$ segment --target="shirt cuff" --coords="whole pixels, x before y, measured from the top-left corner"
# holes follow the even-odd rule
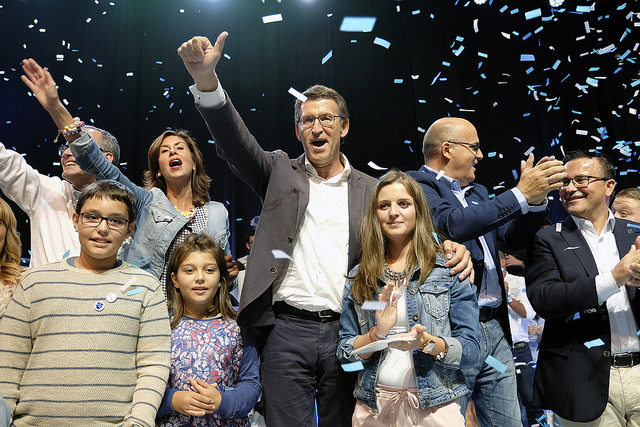
[[[611,272],[605,272],[607,273],[602,273],[596,276],[595,281],[598,300],[599,305],[604,304],[608,298],[617,293],[620,292],[620,287],[618,287],[613,278]]]
[[[225,93],[219,80],[217,90],[210,92],[203,92],[197,89],[196,84],[191,85],[189,89],[193,95],[195,103],[201,107],[206,108],[217,108],[222,107],[226,102]]]
[[[546,210],[548,202],[548,200],[546,197],[543,203],[539,205],[529,205],[525,198],[521,192],[517,187],[510,189],[518,201],[520,205],[523,214],[527,214],[529,212],[535,213],[536,212],[542,212]]]

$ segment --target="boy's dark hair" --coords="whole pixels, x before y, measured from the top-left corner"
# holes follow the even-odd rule
[[[80,195],[76,207],[76,212],[79,216],[86,200],[95,198],[100,199],[104,199],[104,198],[124,203],[127,207],[129,216],[128,220],[131,222],[135,220],[136,214],[136,198],[133,192],[124,185],[114,180],[102,180],[91,184],[84,189]]]
[[[245,239],[245,243],[247,244],[250,243],[250,238],[253,236],[255,236],[255,230],[250,230],[247,234]]]
[[[172,273],[177,275],[180,266],[191,252],[201,252],[211,254],[214,258],[220,274],[219,285],[218,290],[214,298],[213,303],[209,308],[208,314],[212,316],[221,315],[223,319],[231,318],[236,319],[237,314],[233,308],[229,294],[229,276],[224,252],[222,248],[217,244],[213,238],[203,233],[195,233],[187,236],[184,242],[179,243],[175,248],[170,257],[167,268],[167,284],[166,288],[168,305],[171,313],[171,329],[175,328],[185,314],[185,310],[180,293],[173,283]]]

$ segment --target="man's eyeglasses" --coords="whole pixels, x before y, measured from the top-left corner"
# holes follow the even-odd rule
[[[335,119],[338,118],[344,119],[344,117],[338,115],[328,114],[323,114],[319,116],[304,116],[299,119],[299,123],[303,129],[307,129],[312,127],[317,119],[322,127],[331,127],[335,124]]]
[[[67,141],[58,148],[58,153],[60,158],[64,157],[64,153],[69,147],[69,143]],[[109,152],[99,147],[100,151],[104,153],[105,153]]]
[[[589,186],[592,182],[599,181],[608,181],[609,178],[590,176],[584,175],[579,175],[572,178],[566,178],[562,180],[562,187],[567,187],[571,183],[573,183],[574,187],[579,189],[580,188],[584,188]]]
[[[119,217],[105,217],[92,213],[81,213],[80,215],[82,224],[88,227],[97,227],[101,224],[103,220],[106,221],[107,227],[112,230],[117,231],[124,231],[126,227],[129,222],[127,219]]]
[[[477,153],[480,148],[480,143],[473,143],[454,141],[446,141],[453,144],[462,145],[469,149],[473,154],[477,156]]]

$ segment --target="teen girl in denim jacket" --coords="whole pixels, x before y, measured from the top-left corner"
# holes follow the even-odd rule
[[[443,266],[446,260],[437,242],[426,199],[420,186],[410,177],[402,172],[391,171],[381,178],[372,195],[361,227],[362,253],[361,264],[350,272],[343,299],[338,357],[344,362],[362,362],[364,369],[360,371],[354,394],[358,401],[353,417],[353,426],[415,425],[464,426],[464,421],[458,399],[468,391],[460,368],[475,365],[478,359],[480,330],[475,288],[466,280],[460,281]],[[403,338],[410,341],[389,341],[388,348],[356,354],[355,350],[372,343],[393,338]],[[386,304],[383,310],[363,310],[363,302],[373,300]]]

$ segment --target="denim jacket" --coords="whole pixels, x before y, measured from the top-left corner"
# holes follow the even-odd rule
[[[446,260],[442,254],[438,252],[435,266],[423,284],[419,283],[419,268],[414,269],[408,281],[406,290],[407,314],[410,328],[417,324],[425,326],[428,332],[445,340],[449,347],[447,355],[441,362],[436,362],[433,357],[417,349],[412,349],[412,354],[420,404],[424,407],[439,405],[453,400],[469,392],[461,368],[477,365],[480,348],[479,340],[481,331],[478,319],[478,308],[475,288],[467,279],[461,282],[456,276],[450,276],[449,269],[444,267]],[[344,363],[362,361],[365,370],[360,371],[354,393],[356,398],[373,409],[377,409],[375,390],[377,375],[384,351],[376,351],[368,360],[352,354],[354,342],[357,336],[365,334],[376,324],[375,310],[362,310],[361,305],[354,300],[351,290],[354,281],[347,280],[342,302],[343,306],[340,322],[340,331],[337,357]],[[348,275],[352,278],[359,269],[357,265]],[[381,290],[385,283],[381,277],[378,281]],[[375,294],[374,301],[379,297]]]
[[[132,183],[120,170],[105,158],[89,132],[85,132],[82,136],[70,144],[71,151],[82,170],[95,175],[96,179],[113,179],[123,184],[135,194],[137,202],[136,207],[136,222],[132,239],[124,243],[118,256],[131,264],[149,272],[157,278],[161,276],[164,268],[166,252],[177,233],[189,221],[172,204],[160,188],[153,188],[149,191]],[[210,201],[206,204],[207,216],[207,232],[225,252],[230,254],[228,212],[222,203]]]

